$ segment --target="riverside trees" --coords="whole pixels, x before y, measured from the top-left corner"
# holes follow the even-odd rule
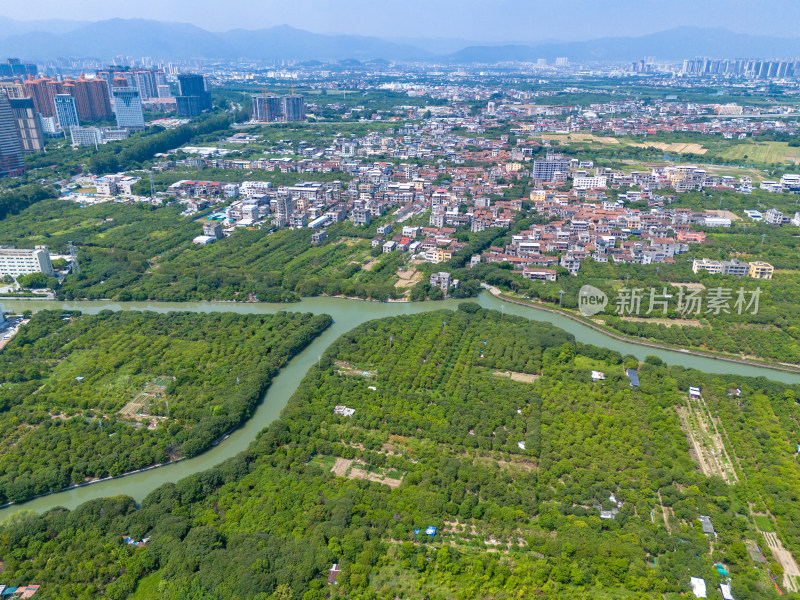
[[[688,589],[689,575],[704,577],[711,586],[720,578],[711,565],[720,561],[728,566],[737,599],[778,598],[764,567],[748,558],[745,540],[760,540],[748,508],[773,511],[780,537],[795,553],[793,504],[798,468],[779,446],[793,430],[792,407],[798,388],[758,379],[702,374],[650,360],[639,366],[641,387],[632,389],[622,371],[623,357],[612,351],[580,344],[558,329],[466,305],[458,309],[367,322],[337,340],[311,369],[279,419],[262,432],[247,451],[214,468],[151,492],[138,510],[123,498],[93,501],[77,509],[19,518],[0,529],[0,549],[8,582],[37,581],[45,594],[85,594],[81,585],[112,598],[139,597],[321,598],[432,597],[668,598],[678,600]],[[701,473],[693,461],[677,413],[690,385],[700,385],[712,413],[721,417],[742,475],[733,485]],[[709,514],[718,532],[713,550],[697,519]],[[123,546],[119,534],[151,538],[143,549]],[[335,588],[324,581],[333,562],[342,566]],[[333,414],[335,404],[356,409],[351,417]],[[385,476],[402,482],[395,488],[371,480]],[[604,370],[607,379],[592,383],[591,370]],[[600,519],[600,510],[618,510],[614,519]],[[761,468],[765,461],[777,461],[777,473]],[[733,384],[742,392],[738,401],[727,394]],[[438,528],[435,537],[424,533],[429,525]],[[56,550],[63,560],[46,561]],[[332,473],[334,461],[345,468]]]
[[[253,315],[126,312],[82,316],[46,310],[36,314],[5,347],[0,360],[0,502],[18,501],[92,478],[100,478],[199,453],[225,432],[246,420],[279,368],[330,323],[330,317],[288,313]]]

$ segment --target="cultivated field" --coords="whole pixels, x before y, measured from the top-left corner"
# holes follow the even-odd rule
[[[685,406],[678,407],[677,411],[683,428],[686,433],[690,446],[690,453],[706,476],[719,475],[727,484],[732,484],[739,480],[721,435],[717,427],[717,421],[712,417],[704,400],[689,398]]]
[[[720,152],[719,156],[727,160],[748,162],[762,164],[781,164],[785,162],[790,162],[794,164],[800,164],[800,148],[794,148],[789,146],[787,142],[771,142],[763,142],[743,144],[736,144]]]

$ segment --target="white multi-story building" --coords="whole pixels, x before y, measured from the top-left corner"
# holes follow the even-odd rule
[[[101,134],[99,129],[95,127],[86,127],[74,126],[69,129],[71,137],[72,146],[76,147],[97,145],[103,143]]]
[[[694,273],[698,273],[700,270],[704,270],[712,274],[722,274],[722,262],[706,258],[698,260],[699,259],[694,259],[692,269]]]
[[[0,246],[0,276],[9,275],[16,278],[17,276],[22,275],[41,272],[49,276],[55,276],[47,246],[36,246],[35,249],[17,249],[12,246]]]
[[[573,188],[578,189],[586,189],[607,188],[607,177],[603,176],[596,176],[594,177],[588,176],[582,177],[575,177],[573,181]]]

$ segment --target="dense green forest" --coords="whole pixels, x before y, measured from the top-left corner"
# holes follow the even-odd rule
[[[37,313],[0,353],[0,503],[22,501],[30,497],[90,479],[111,476],[174,459],[196,455],[229,430],[247,419],[279,368],[330,323],[330,317],[290,313],[254,315],[124,312],[105,311],[95,316],[45,311]]]
[[[190,246],[165,258],[163,262],[132,281],[121,280],[114,288],[106,281],[93,288],[84,287],[81,281],[68,281],[61,289],[60,294],[67,298],[98,294],[102,297],[114,296],[120,299],[151,299],[180,301],[202,299],[224,299],[269,301],[274,302],[299,300],[299,296],[313,296],[323,294],[382,299],[398,296],[394,284],[397,271],[407,257],[400,252],[372,255],[370,241],[359,237],[370,230],[360,231],[349,223],[342,223],[329,229],[330,237],[323,244],[311,245],[312,229],[283,229],[271,234],[264,230],[239,230],[229,237],[204,247]],[[96,259],[105,259],[89,255],[89,265]]]
[[[0,191],[0,221],[10,215],[14,215],[19,213],[38,202],[50,198],[54,197],[53,191],[36,185],[25,185],[14,188],[8,189]]]
[[[121,170],[128,170],[139,167],[143,162],[150,160],[158,153],[163,153],[173,149],[209,134],[216,133],[229,129],[231,122],[228,116],[223,114],[209,114],[201,117],[191,122],[172,129],[155,128],[131,139],[107,145],[92,155],[89,161],[89,168],[91,172],[99,174],[115,173]]]
[[[349,221],[329,227],[329,238],[323,244],[311,245],[311,229],[290,230],[285,228],[271,234],[266,230],[238,230],[231,236],[204,247],[193,245],[190,240],[203,232],[200,224],[180,214],[181,206],[175,205],[157,208],[151,205],[105,203],[84,207],[61,200],[44,200],[19,214],[0,221],[0,242],[26,248],[45,243],[52,252],[67,252],[67,241],[73,241],[78,249],[81,273],[69,275],[57,291],[61,299],[91,299],[187,301],[192,300],[227,300],[296,301],[301,296],[325,294],[380,299],[395,297],[402,292],[394,287],[397,269],[405,262],[403,253],[382,254],[370,247],[369,239],[376,234],[377,223],[355,228]]]
[[[771,573],[789,599],[780,568],[759,531],[774,531],[795,557],[800,551],[800,515],[795,501],[800,489],[800,470],[793,452],[798,433],[795,398],[800,388],[733,375],[718,376],[667,366],[654,356],[639,365],[641,387],[631,388],[622,368],[637,365],[634,358],[580,343],[559,329],[465,304],[458,309],[371,321],[340,337],[309,372],[279,419],[263,431],[247,451],[215,468],[157,488],[138,507],[127,497],[92,501],[73,511],[54,509],[42,515],[20,515],[0,528],[5,584],[39,583],[42,598],[269,598],[314,600],[325,598],[510,598],[603,599],[682,598],[689,592],[689,576],[704,577],[712,597],[719,597],[716,562],[728,570],[736,599],[778,599]],[[689,441],[700,423],[722,430],[720,472],[706,473]],[[717,535],[702,533],[699,516],[710,516]],[[325,583],[332,562],[341,566],[336,585]],[[123,544],[122,535],[149,540],[142,548]],[[757,544],[767,563],[754,561],[748,550]],[[703,401],[687,397],[691,385],[702,387]],[[333,413],[339,404],[356,410],[351,417]],[[604,370],[606,380],[592,382],[590,370]],[[600,519],[601,509],[615,517]]]

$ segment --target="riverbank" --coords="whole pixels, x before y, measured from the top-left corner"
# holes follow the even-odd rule
[[[72,509],[89,500],[116,495],[127,495],[140,502],[152,491],[162,485],[211,468],[247,449],[259,432],[276,419],[307,373],[316,363],[327,347],[342,335],[370,320],[441,310],[455,310],[464,300],[453,300],[394,303],[315,297],[291,304],[292,308],[283,303],[237,303],[233,302],[171,303],[74,301],[70,302],[15,301],[6,306],[7,310],[21,313],[25,310],[37,311],[46,309],[75,310],[94,315],[104,310],[143,310],[159,312],[186,311],[202,313],[210,312],[273,313],[287,310],[331,315],[334,323],[280,370],[250,418],[226,438],[197,456],[146,470],[47,495],[24,503],[0,509],[0,520],[4,520],[21,511],[43,512],[58,506]],[[483,293],[473,300],[484,308],[550,323],[572,334],[580,342],[609,348],[624,354],[631,354],[641,361],[649,354],[655,354],[668,364],[743,377],[762,377],[793,384],[800,383],[800,374],[770,367],[743,364],[717,357],[693,356],[687,352],[649,347],[634,340],[617,337],[558,311],[495,296],[491,293]]]
[[[515,304],[528,307],[547,312],[560,315],[582,324],[617,340],[657,349],[684,353],[689,355],[727,361],[744,365],[773,369],[800,374],[800,366],[794,366],[783,363],[776,363],[754,359],[749,359],[727,354],[669,345],[630,336],[620,333],[608,327],[603,326],[591,320],[564,310],[525,300],[512,297],[493,286],[485,286],[484,288],[497,298]]]

